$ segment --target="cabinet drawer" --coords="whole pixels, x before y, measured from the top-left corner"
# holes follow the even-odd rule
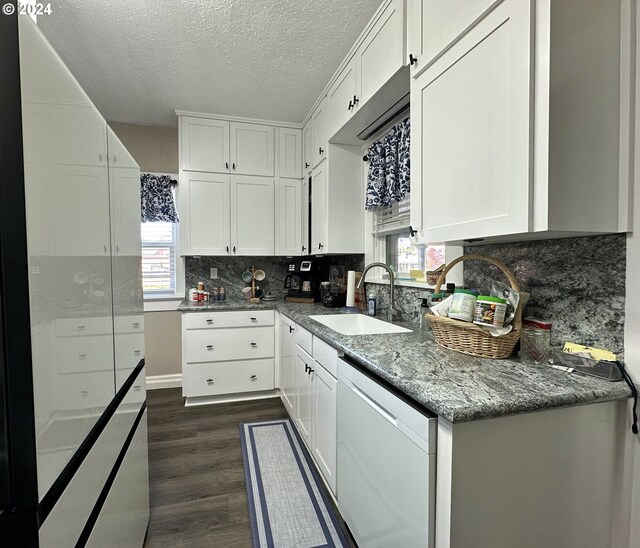
[[[212,312],[204,312],[186,313],[184,319],[184,327],[189,330],[215,328],[242,327],[275,325],[275,316],[273,310],[248,310],[246,311]]]
[[[56,341],[56,349],[58,368],[59,373],[75,373],[101,371],[113,371],[114,362],[113,343],[113,337],[105,335],[95,336],[59,338]]]
[[[67,375],[58,379],[57,384],[58,409],[62,411],[67,411],[85,409],[104,409],[114,397],[113,372],[104,371],[100,372],[86,373]]]
[[[313,353],[312,353],[314,360],[321,364],[329,373],[335,377],[337,377],[337,362],[338,358],[341,353],[336,349],[331,346],[317,337],[313,335]]]
[[[255,391],[270,390],[274,388],[274,359],[255,360],[198,364],[187,364],[183,371],[183,395],[187,397],[193,397]]]
[[[312,344],[313,337],[310,332],[298,325],[297,324],[295,331],[295,340],[296,344],[306,351],[309,355],[313,355]]]
[[[116,334],[135,333],[144,333],[144,317],[142,313],[141,315],[119,316],[114,317],[114,328]]]
[[[274,327],[257,327],[256,328],[196,330],[186,332],[186,362],[204,362],[253,359],[258,358],[269,358],[274,356]]]
[[[111,316],[107,317],[98,317],[82,318],[60,319],[56,320],[55,327],[56,336],[60,337],[69,336],[88,335],[111,334],[113,329]]]

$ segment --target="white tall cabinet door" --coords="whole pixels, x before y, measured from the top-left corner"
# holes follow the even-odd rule
[[[279,128],[279,176],[285,178],[296,178],[298,179],[302,177],[302,131],[298,129],[286,128]]]
[[[310,212],[309,208],[310,204],[310,197],[309,178],[305,177],[302,181],[301,192],[301,233],[302,237],[301,244],[301,255],[309,255],[311,242],[310,239],[310,217],[309,219]]]
[[[329,137],[334,136],[350,118],[357,108],[357,102],[359,91],[359,85],[358,54],[356,54],[344,68],[327,92],[326,104],[327,135]]]
[[[328,219],[327,202],[328,198],[327,177],[327,163],[325,162],[314,170],[311,182],[311,235],[312,235],[310,254],[321,254],[328,251],[327,247],[328,235]]]
[[[231,180],[231,230],[232,254],[243,255],[254,255],[258,256],[271,255],[275,254],[275,209],[274,204],[275,180],[261,177],[233,176]]]
[[[274,176],[274,127],[265,125],[230,122],[230,146],[231,172],[244,175]]]
[[[294,418],[297,413],[297,396],[296,392],[297,382],[297,356],[295,338],[295,323],[291,320],[281,315],[280,330],[280,350],[281,362],[279,386],[283,402],[289,413]]]
[[[297,365],[297,386],[298,390],[297,399],[297,420],[298,430],[308,446],[311,447],[312,439],[314,392],[314,377],[316,365],[314,360],[305,352],[298,348]]]
[[[394,0],[384,11],[356,53],[358,71],[359,91],[358,102],[362,104],[369,100],[405,63],[404,5],[404,0]]]
[[[429,242],[461,240],[523,232],[529,230],[530,158],[531,109],[530,98],[531,74],[531,8],[529,0],[505,0],[416,79],[412,83],[411,95],[412,111],[412,171],[414,184],[422,191],[422,223],[417,223]],[[439,196],[438,208],[430,207],[428,201],[435,195]]]
[[[278,217],[277,221],[278,239],[278,255],[297,255],[301,253],[302,239],[302,182],[298,179],[280,179],[278,182]]]
[[[325,97],[313,112],[311,117],[312,129],[312,166],[314,168],[323,160],[327,157],[327,143],[328,139],[327,135],[326,110],[326,105],[327,101]]]
[[[181,218],[181,232],[183,239],[183,247],[185,255],[229,255],[230,247],[230,176],[222,174],[198,173],[184,172],[179,188],[180,192],[181,206],[185,208],[185,213]]]
[[[181,169],[192,171],[217,172],[228,172],[230,167],[229,150],[230,127],[228,121],[182,116],[180,120],[180,134],[179,138],[181,159]]]
[[[337,458],[336,447],[337,405],[337,380],[322,367],[317,364],[315,372],[314,395],[314,414],[315,420],[314,425],[312,449],[314,457],[333,492],[336,493],[336,462]]]
[[[313,147],[312,121],[311,117],[305,125],[302,130],[303,150],[303,173],[307,174],[310,173],[313,167],[313,153],[312,155]]]

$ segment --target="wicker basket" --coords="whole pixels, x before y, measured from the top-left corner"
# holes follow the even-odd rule
[[[522,308],[520,303],[517,308],[513,324],[513,330],[507,334],[499,337],[494,337],[484,328],[469,322],[433,315],[426,316],[431,323],[432,328],[437,344],[445,348],[478,357],[502,359],[510,357],[516,344],[520,337],[522,325]],[[519,292],[519,288],[512,272],[501,262],[492,258],[476,254],[468,254],[460,257],[448,264],[439,277],[434,291],[438,293],[447,273],[458,263],[467,260],[482,260],[493,264],[503,272],[512,288]]]

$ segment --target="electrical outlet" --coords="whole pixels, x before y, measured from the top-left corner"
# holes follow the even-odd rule
[[[210,278],[212,279],[216,279],[218,278],[218,274],[217,270],[219,270],[215,267],[212,267],[210,270]]]

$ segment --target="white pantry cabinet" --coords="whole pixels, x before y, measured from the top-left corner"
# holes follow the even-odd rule
[[[300,129],[288,128],[279,128],[279,168],[278,173],[281,178],[293,178],[300,179],[302,176],[302,132]]]
[[[235,175],[231,177],[231,242],[232,254],[243,255],[275,255],[275,205],[274,201],[275,187],[275,180],[266,178]]]
[[[280,178],[277,183],[278,200],[277,203],[277,224],[276,229],[278,234],[276,255],[296,256],[301,254],[302,244],[302,209],[303,205],[302,198],[302,181],[298,179],[288,179]]]
[[[274,176],[275,155],[274,134],[274,126],[187,116],[180,116],[179,134],[181,166],[181,170],[251,175]]]
[[[421,230],[421,238],[427,242],[463,243],[476,240],[503,241],[629,231],[629,130],[623,121],[629,117],[628,67],[623,62],[630,57],[629,20],[621,15],[620,4],[588,1],[576,19],[574,5],[568,0],[549,1],[505,0],[486,13],[492,3],[472,2],[448,35],[442,34],[443,51],[411,82],[412,126],[412,226]],[[473,24],[470,29],[459,29],[467,20]],[[438,197],[438,207],[432,207],[434,195]]]
[[[364,210],[363,191],[361,180],[361,165],[360,148],[356,146],[329,144],[328,158],[313,170],[311,182],[311,254],[338,253],[362,253],[364,244],[362,215]]]

